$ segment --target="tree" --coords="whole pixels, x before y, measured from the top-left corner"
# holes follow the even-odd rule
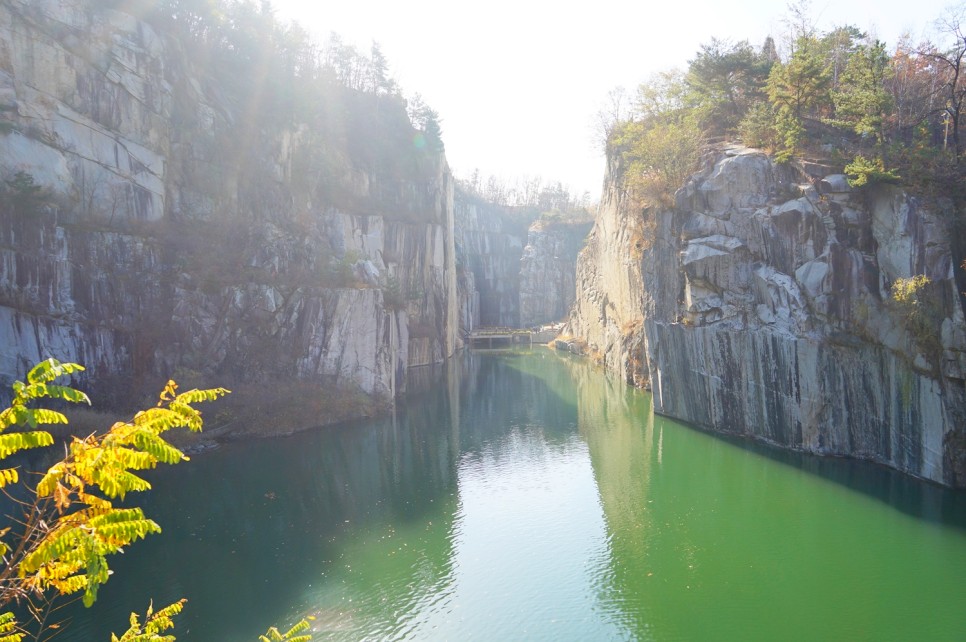
[[[767,89],[768,96],[774,107],[776,116],[775,127],[781,148],[776,156],[780,160],[787,160],[798,151],[804,138],[804,118],[827,98],[830,79],[829,71],[820,53],[817,41],[810,36],[801,36],[796,43],[795,50],[787,64],[777,63],[772,67],[768,78]]]
[[[163,436],[170,429],[183,427],[200,432],[203,421],[195,404],[214,400],[230,392],[222,388],[177,393],[176,383],[168,381],[156,406],[138,413],[129,421],[116,423],[104,433],[71,438],[65,456],[48,468],[34,487],[23,481],[17,467],[0,468],[0,487],[16,490],[17,514],[9,515],[9,526],[0,532],[0,642],[22,642],[28,634],[37,639],[54,624],[47,621],[53,601],[60,596],[80,596],[86,607],[95,602],[99,587],[109,579],[108,556],[162,529],[138,507],[117,507],[113,502],[131,493],[150,489],[152,485],[136,473],[162,464],[173,464],[189,459]],[[11,405],[0,412],[0,461],[19,451],[54,445],[53,435],[38,426],[68,423],[66,416],[59,411],[35,406],[44,399],[65,403],[90,403],[87,394],[54,381],[84,370],[80,365],[48,359],[29,370],[25,381],[14,381]],[[181,611],[183,600],[159,610],[148,609],[143,627],[132,613],[129,630],[112,642],[172,641],[175,637],[159,635],[173,626],[172,617]],[[308,622],[301,622],[280,638],[289,642],[307,642]],[[33,622],[18,623],[11,609],[16,602],[31,615]]]
[[[892,98],[885,86],[891,73],[890,60],[883,42],[877,41],[870,45],[863,44],[850,56],[843,72],[840,88],[831,92],[835,106],[835,119],[837,123],[845,125],[861,136],[874,136],[876,145],[881,150],[885,142],[885,124],[892,107]]]
[[[779,57],[776,45],[774,39],[770,35],[766,37],[761,49],[760,56],[765,60],[772,64],[779,61]]]
[[[595,146],[604,151],[610,134],[616,126],[627,118],[629,100],[624,86],[617,86],[609,91],[604,102],[595,115],[593,131],[593,138]]]
[[[666,206],[671,205],[673,194],[697,168],[706,140],[693,111],[684,106],[683,100],[686,90],[681,74],[667,73],[654,76],[639,88],[639,104],[637,118],[618,127],[612,137],[611,146],[619,152],[624,162],[625,185],[637,198]]]
[[[22,170],[3,181],[3,188],[0,193],[14,214],[23,216],[36,214],[45,198],[44,190],[36,184],[32,175]]]
[[[426,126],[424,131],[428,145],[436,152],[442,152],[444,149],[444,144],[442,140],[442,131],[438,114],[435,110],[428,110],[426,121]]]
[[[670,114],[682,112],[687,109],[687,94],[688,90],[684,74],[678,69],[653,73],[648,79],[638,87],[634,118],[640,120],[666,117]]]
[[[389,75],[389,68],[387,60],[378,43],[373,40],[370,51],[369,78],[369,91],[378,95],[392,95],[397,93],[397,89],[396,84]]]
[[[858,49],[862,41],[868,37],[856,27],[847,24],[847,26],[837,27],[822,37],[819,42],[819,47],[826,61],[830,76],[830,85],[833,90],[839,89],[842,82],[842,75],[853,55]]]
[[[915,47],[907,34],[900,39],[892,58],[892,73],[887,84],[892,97],[893,111],[889,120],[889,127],[892,137],[907,143],[912,141],[914,131],[928,121],[933,121],[943,110],[943,99],[938,93],[941,87],[941,71],[934,60],[929,56],[921,55],[920,51],[930,51],[934,49],[933,45],[923,44]]]
[[[964,29],[966,18],[963,14],[964,9],[960,9],[958,13],[951,12],[938,21],[941,30],[951,38],[952,44],[943,50],[933,47],[920,49],[919,54],[932,59],[940,69],[941,77],[941,94],[945,103],[944,107],[946,118],[946,134],[944,145],[948,145],[950,139],[957,159],[962,160],[964,149],[960,134],[960,129],[963,119],[963,113],[966,108],[966,33]]]
[[[538,207],[545,212],[562,212],[568,209],[570,201],[570,194],[568,189],[559,181],[555,183],[548,183],[540,192],[538,196]]]
[[[819,105],[826,98],[830,82],[830,73],[818,47],[818,43],[814,38],[802,37],[796,44],[795,50],[787,64],[777,64],[772,67],[768,80],[767,89],[769,99],[779,107],[790,110],[796,119],[801,119],[807,115],[810,109]]]
[[[724,134],[733,132],[752,105],[762,97],[764,86],[773,62],[759,54],[746,40],[733,44],[712,37],[711,43],[703,45],[695,58],[690,61],[686,79],[691,101],[699,112],[701,120],[705,127]]]

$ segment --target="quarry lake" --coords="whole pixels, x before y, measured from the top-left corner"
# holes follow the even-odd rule
[[[649,394],[628,388],[586,365],[544,349],[463,354],[442,372],[427,372],[394,417],[327,428],[283,439],[233,443],[151,476],[156,490],[135,499],[165,530],[110,560],[115,573],[92,609],[73,609],[68,640],[106,640],[125,629],[129,613],[185,597],[189,600],[175,631],[180,642],[252,642],[272,624],[283,626],[311,614],[316,640],[966,640],[966,496],[868,464],[787,454],[710,435],[652,414]]]

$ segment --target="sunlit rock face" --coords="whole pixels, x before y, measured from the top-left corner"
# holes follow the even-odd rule
[[[40,196],[27,204],[3,207],[0,217],[0,380],[21,379],[27,366],[48,355],[88,366],[86,386],[121,403],[134,385],[198,372],[206,382],[301,380],[387,399],[405,390],[407,368],[441,361],[460,347],[452,179],[442,154],[418,147],[401,99],[332,87],[312,104],[319,109],[300,120],[283,112],[268,93],[239,88],[238,79],[216,75],[179,40],[126,13],[75,0],[5,0],[0,3],[0,180],[28,177]]]
[[[862,457],[941,483],[966,487],[964,368],[966,345],[962,304],[942,214],[891,185],[853,191],[841,175],[812,180],[752,149],[728,148],[677,193],[675,209],[636,211],[618,202],[617,208],[603,203],[594,235],[600,239],[595,259],[585,255],[578,272],[578,305],[569,326],[618,374],[632,380],[632,364],[641,363],[640,379],[652,387],[656,411],[717,431],[748,436],[788,448],[824,454]],[[920,292],[918,314],[892,300],[892,283],[924,274],[930,281]],[[642,224],[653,233],[636,255],[629,231]],[[600,268],[604,252],[622,270]]]
[[[605,180],[604,187],[594,226],[578,259],[576,270],[576,300],[563,334],[585,343],[590,356],[629,383],[644,385],[646,374],[641,357],[644,337],[642,323],[647,298],[653,294],[644,288],[640,257],[644,247],[645,229],[640,211],[635,211],[627,196],[613,180]],[[609,175],[619,175],[620,169],[615,159],[609,161]]]

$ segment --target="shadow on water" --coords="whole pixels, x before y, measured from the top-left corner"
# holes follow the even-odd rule
[[[926,480],[919,479],[867,460],[822,456],[803,452],[786,450],[769,444],[738,436],[713,432],[672,418],[665,418],[694,431],[707,435],[743,450],[808,473],[866,495],[906,514],[928,522],[950,526],[966,531],[966,490],[947,488]]]
[[[827,480],[880,501],[904,513],[929,522],[950,526],[966,531],[966,490],[950,489],[926,480],[919,479],[867,460],[823,456],[797,451],[791,451],[748,438],[711,431],[673,418],[656,415],[663,421],[669,421],[734,446],[740,449]],[[578,381],[584,379],[594,369],[584,360],[545,349],[546,358],[553,358],[567,364],[571,377]],[[548,381],[548,387],[557,393],[562,402],[576,404],[574,382],[560,382],[557,374],[552,381]],[[638,414],[638,422],[653,424],[655,419],[649,394],[628,388],[628,393],[642,395],[649,399],[646,404],[630,411]],[[532,376],[545,378],[554,370],[535,368],[527,361],[519,359]],[[601,373],[596,373],[608,380],[606,386],[624,388],[623,384]],[[518,351],[516,356],[523,356],[529,352]]]

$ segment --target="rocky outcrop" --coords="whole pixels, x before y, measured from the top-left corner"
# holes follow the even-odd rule
[[[599,248],[614,247],[612,259],[624,262],[626,278],[594,273],[586,255],[579,269],[585,276],[571,331],[603,354],[609,367],[630,379],[631,364],[643,361],[640,380],[653,387],[655,410],[712,430],[749,436],[790,449],[871,459],[920,477],[955,486],[966,486],[964,364],[966,342],[962,304],[941,212],[887,184],[853,191],[841,175],[812,180],[752,149],[727,149],[677,193],[675,209],[635,211],[618,200],[613,210],[602,207],[595,233]],[[638,255],[632,239],[642,222],[654,231]],[[619,323],[640,327],[640,335],[619,332]],[[893,297],[894,286],[906,284],[906,297]]]
[[[563,332],[564,337],[575,338],[585,348],[588,355],[629,383],[643,386],[646,382],[643,361],[643,317],[646,298],[652,295],[643,286],[640,256],[649,237],[643,218],[615,181],[606,181],[594,226],[578,259],[576,270],[576,300]],[[616,160],[610,160],[610,175],[619,175],[620,169]]]
[[[442,361],[459,347],[453,182],[441,152],[412,146],[414,133],[399,97],[365,94],[335,85],[323,85],[301,111],[242,79],[217,75],[193,58],[183,42],[122,11],[65,0],[1,0],[0,5],[0,176],[7,186],[0,216],[0,380],[22,377],[26,367],[47,355],[88,365],[86,386],[120,403],[136,383],[200,373],[206,382],[301,380],[330,388],[357,390],[385,401],[405,390],[407,368]]]
[[[560,321],[565,319],[576,297],[575,282],[575,267],[577,257],[591,224],[567,223],[544,220],[538,220],[529,227],[527,242],[520,261],[520,327],[531,327]]]

